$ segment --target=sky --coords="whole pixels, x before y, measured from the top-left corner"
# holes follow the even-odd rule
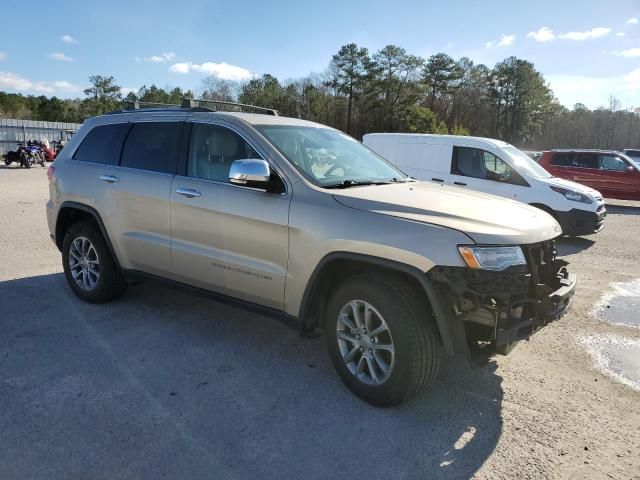
[[[560,102],[570,108],[579,101],[590,108],[608,106],[610,94],[618,98],[623,108],[640,107],[640,0],[537,1],[531,2],[502,1],[352,0],[320,0],[310,1],[262,0],[208,1],[200,0],[56,1],[3,1],[0,9],[3,19],[0,40],[0,90],[60,97],[82,97],[91,74],[113,75],[125,93],[153,83],[161,87],[200,88],[203,77],[210,75],[233,80],[246,80],[266,72],[285,80],[323,71],[342,44],[354,42],[374,52],[389,44],[396,44],[423,58],[442,51],[456,58],[464,56],[490,67],[512,55],[529,60],[542,72]]]

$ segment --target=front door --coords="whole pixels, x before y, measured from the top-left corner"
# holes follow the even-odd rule
[[[224,126],[207,123],[193,123],[186,169],[174,178],[171,190],[171,224],[172,236],[171,255],[173,276],[179,281],[282,310],[284,303],[284,292],[288,254],[288,217],[291,191],[279,194],[231,184],[228,180],[230,166],[235,160],[251,158],[265,158],[237,132]]]
[[[622,158],[614,154],[600,154],[602,172],[601,187],[601,193],[607,197],[634,200],[640,198],[640,175],[636,167],[630,164]]]
[[[507,163],[492,153],[478,148],[454,146],[453,150],[452,165],[450,178],[451,184],[508,198],[513,198],[514,177],[518,175]]]

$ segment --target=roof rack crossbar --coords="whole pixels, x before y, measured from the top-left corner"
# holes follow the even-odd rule
[[[239,107],[243,111],[242,109],[257,111],[261,113],[263,112],[269,115],[279,116],[279,112],[275,109],[257,106],[243,103],[215,100],[184,98],[182,105],[183,108],[196,108],[198,103],[205,103],[215,105],[219,105],[235,107]]]
[[[159,102],[147,102],[135,100],[127,103],[125,110],[137,110],[143,107],[147,107],[147,106],[151,107],[155,106],[170,107],[180,107],[180,105],[176,104],[165,103]]]
[[[145,108],[152,108],[157,107],[169,109],[183,109],[198,112],[206,112],[229,111],[219,107],[234,107],[239,108],[241,112],[252,113],[262,113],[275,116],[279,115],[278,111],[274,109],[247,104],[235,102],[216,100],[196,99],[184,97],[181,104],[154,102],[148,102],[136,100],[127,102],[123,109],[110,112],[110,114],[123,113],[135,111]],[[212,105],[210,106],[203,106],[202,103]]]

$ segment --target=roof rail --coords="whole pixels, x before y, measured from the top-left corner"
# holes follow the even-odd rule
[[[270,115],[279,116],[278,110],[269,108],[246,104],[236,102],[222,101],[218,100],[196,99],[185,97],[182,102],[182,108],[197,108],[199,103],[202,103],[214,105],[213,111],[226,111],[219,108],[219,106],[228,107],[238,107],[242,113],[246,110],[250,112],[264,113]]]
[[[131,101],[126,103],[125,110],[137,110],[141,108],[141,106],[146,107],[160,106],[163,107],[180,107],[180,105],[176,104],[163,103],[159,102],[143,102],[137,100]]]

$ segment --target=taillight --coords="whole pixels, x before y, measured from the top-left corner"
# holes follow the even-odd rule
[[[55,167],[52,163],[48,168],[47,172],[47,176],[49,181],[52,181],[55,171]]]

